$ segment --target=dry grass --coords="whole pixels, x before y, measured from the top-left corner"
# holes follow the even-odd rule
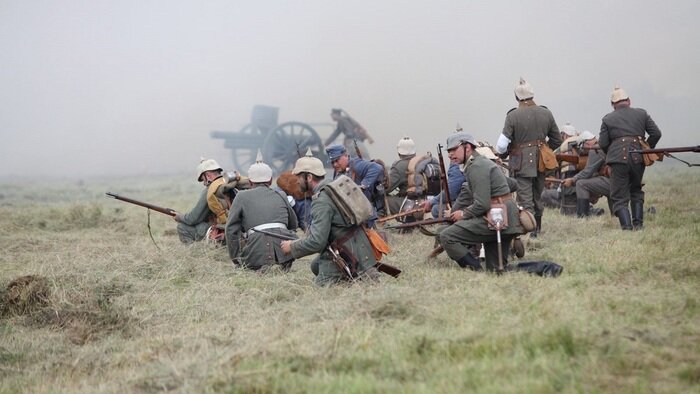
[[[232,268],[225,251],[202,244],[183,246],[168,231],[175,226],[170,218],[153,213],[150,221],[159,250],[148,237],[146,211],[102,197],[107,189],[183,211],[194,202],[198,189],[189,178],[168,178],[145,184],[131,178],[33,186],[3,184],[0,217],[0,392],[230,391],[235,392],[468,392],[697,392],[700,388],[700,302],[700,220],[699,171],[661,164],[653,166],[647,176],[647,206],[655,205],[658,213],[647,218],[644,232],[622,232],[608,215],[581,222],[547,211],[543,236],[528,245],[527,259],[550,259],[565,266],[564,275],[555,279],[512,274],[501,277],[461,270],[443,254],[432,262],[424,260],[433,240],[418,234],[393,236],[391,262],[405,270],[398,280],[385,276],[381,284],[317,289],[313,284],[307,258],[295,262],[291,273],[273,272],[264,275]]]

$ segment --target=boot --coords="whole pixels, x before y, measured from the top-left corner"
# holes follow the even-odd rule
[[[631,203],[632,215],[632,222],[634,230],[643,230],[643,213],[644,215],[643,202],[641,201],[634,201]]]
[[[623,209],[619,209],[616,213],[617,218],[618,217],[622,230],[632,230],[633,228],[629,210],[626,208],[621,208]]]
[[[590,201],[587,199],[577,199],[577,208],[576,212],[578,218],[582,218],[590,216]]]
[[[456,261],[460,267],[464,268],[468,268],[474,271],[481,271],[482,269],[479,259],[474,257],[471,253],[467,253],[466,255]]]
[[[536,224],[536,228],[535,231],[530,232],[530,238],[537,238],[538,235],[541,231],[542,220],[542,216],[540,215],[535,215]]]

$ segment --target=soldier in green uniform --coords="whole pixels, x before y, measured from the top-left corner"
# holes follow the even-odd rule
[[[571,177],[565,179],[563,185],[567,187],[575,186],[577,202],[576,214],[580,218],[591,216],[591,203],[595,203],[600,196],[607,196],[609,208],[612,206],[610,198],[610,181],[605,170],[605,166],[606,154],[601,150],[592,148],[598,144],[597,137],[589,131],[585,131],[580,134],[583,141],[583,150],[587,152],[588,157],[585,168]]]
[[[397,143],[397,152],[400,158],[391,165],[389,173],[389,183],[386,192],[389,211],[388,214],[394,214],[398,213],[407,195],[408,183],[408,169],[410,160],[414,158],[416,154],[415,142],[409,137],[404,137]]]
[[[630,107],[631,102],[627,93],[622,89],[618,87],[613,90],[611,97],[611,104],[614,110],[603,117],[599,139],[599,145],[607,155],[606,162],[611,168],[611,197],[613,204],[613,213],[618,217],[622,230],[642,229],[643,225],[643,215],[644,193],[642,189],[642,180],[645,168],[642,155],[637,153],[628,153],[634,149],[641,149],[641,142],[648,133],[647,142],[651,148],[655,147],[661,137],[661,131],[645,110]],[[630,219],[630,201],[632,214]]]
[[[332,244],[339,248],[343,247],[351,254],[346,259],[355,259],[358,278],[368,278],[378,280],[378,272],[374,266],[376,262],[370,242],[360,226],[349,224],[324,188],[330,181],[325,180],[326,171],[321,161],[313,157],[301,157],[296,163],[292,173],[298,176],[302,192],[313,190],[312,204],[311,208],[312,216],[307,237],[294,241],[282,241],[281,246],[283,251],[293,257],[298,258],[312,254],[319,253],[310,266],[312,271],[316,276],[315,281],[318,285],[330,285],[349,279],[347,275],[333,262],[333,258],[327,247]]]
[[[453,224],[438,235],[438,240],[450,257],[458,263],[460,267],[475,270],[481,270],[481,263],[469,250],[468,244],[484,243],[485,261],[487,270],[494,270],[498,264],[498,248],[496,231],[490,228],[485,217],[491,208],[492,203],[504,204],[507,210],[504,214],[508,219],[508,226],[501,231],[502,241],[501,247],[505,261],[512,239],[523,232],[518,216],[518,207],[511,197],[511,193],[517,184],[509,185],[508,180],[497,164],[476,152],[477,143],[471,135],[458,133],[449,137],[447,141],[448,153],[452,162],[457,157],[463,157],[465,181],[450,214]],[[463,202],[470,202],[466,207]]]
[[[209,191],[211,184],[222,177],[222,169],[215,160],[211,159],[207,160],[202,159],[197,168],[197,178],[198,182],[202,182],[205,188],[202,192],[195,206],[188,212],[184,214],[176,213],[174,219],[177,223],[177,231],[181,242],[188,244],[196,241],[200,241],[204,239],[210,226],[215,222],[217,214],[210,207],[208,200],[210,195]]]
[[[239,192],[233,202],[225,229],[228,251],[233,262],[249,269],[256,270],[278,264],[286,270],[290,268],[293,261],[291,256],[283,252],[280,245],[281,239],[254,231],[260,230],[285,236],[296,236],[294,231],[297,227],[297,218],[284,192],[278,192],[270,188],[272,177],[272,169],[259,158],[257,162],[251,165],[248,174],[252,189]],[[246,239],[241,249],[242,239]]]
[[[518,188],[517,199],[520,206],[534,214],[537,222],[537,230],[531,233],[530,237],[536,237],[541,228],[544,207],[540,200],[544,186],[545,173],[538,170],[538,166],[540,158],[539,146],[546,143],[551,149],[555,149],[561,145],[561,136],[557,125],[551,112],[546,107],[536,105],[533,100],[534,94],[532,87],[522,77],[519,84],[515,89],[515,97],[518,102],[518,107],[510,110],[507,114],[503,131],[498,140],[496,150],[498,154],[509,153],[509,163],[511,174],[518,182]]]

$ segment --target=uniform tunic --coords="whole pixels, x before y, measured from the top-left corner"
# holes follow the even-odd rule
[[[386,191],[390,214],[398,213],[407,194],[408,184],[407,173],[410,160],[416,156],[414,155],[409,155],[394,162],[391,166],[389,173],[389,186]],[[393,195],[389,194],[395,191],[397,192]]]
[[[601,150],[595,149],[591,149],[588,154],[588,160],[584,169],[574,176],[575,181],[576,195],[578,199],[585,199],[590,200],[595,199],[601,196],[605,196],[610,199],[610,181],[608,177],[599,174],[601,168],[605,165],[606,157],[605,153]]]
[[[194,207],[188,212],[182,215],[180,220],[177,225],[177,232],[182,243],[190,243],[203,240],[210,225],[209,218],[213,216],[213,212],[209,208],[207,200],[207,188],[201,191],[200,197]]]
[[[661,138],[661,132],[656,124],[645,110],[622,105],[604,117],[602,121],[601,130],[599,138],[599,145],[607,155],[606,161],[612,168],[611,181],[611,198],[613,202],[613,212],[616,213],[619,209],[627,208],[630,202],[644,204],[644,193],[641,185],[645,167],[641,154],[629,154],[630,149],[641,149],[638,138],[645,138],[645,133],[649,135],[647,142],[653,149]]]
[[[440,243],[450,257],[455,260],[459,260],[469,252],[467,244],[484,243],[487,267],[493,269],[497,264],[497,231],[488,228],[488,224],[484,217],[491,208],[491,198],[501,196],[508,195],[511,191],[507,178],[498,166],[490,160],[474,152],[467,161],[464,171],[466,181],[463,186],[463,190],[455,203],[456,208],[462,207],[460,201],[467,201],[471,199],[472,203],[463,209],[464,215],[463,219],[456,222],[440,233],[438,237]],[[502,246],[505,258],[510,241],[515,236],[523,232],[518,216],[518,206],[510,199],[505,202],[508,212],[508,227],[502,230]]]
[[[245,233],[256,226],[269,223],[282,223],[287,228],[268,228],[263,231],[289,236],[296,236],[293,230],[297,228],[297,218],[285,195],[266,186],[257,186],[252,189],[239,192],[233,202],[225,229],[228,251],[232,260],[237,261],[244,267],[256,270],[273,264],[290,265],[293,260],[292,256],[286,255],[282,252],[280,244],[282,240],[263,234],[255,232],[248,234],[244,246],[240,249],[240,241]]]
[[[544,207],[540,200],[544,185],[544,172],[538,172],[539,156],[539,150],[537,145],[519,147],[518,145],[539,140],[544,142],[547,138],[547,143],[551,149],[557,149],[561,144],[561,136],[557,125],[551,112],[547,108],[535,105],[533,101],[520,102],[519,107],[512,110],[507,114],[502,134],[511,141],[510,157],[511,173],[518,182],[518,203],[525,209],[538,216],[542,215]],[[522,152],[520,163],[515,163],[514,153],[517,148]]]
[[[352,225],[347,222],[323,187],[331,181],[323,180],[314,190],[314,195],[311,208],[312,216],[308,234],[305,238],[295,241],[291,244],[292,256],[298,258],[312,254],[319,253],[312,263],[312,270],[316,275],[315,282],[320,285],[328,285],[347,279],[346,274],[337,267],[326,247],[334,241],[344,236],[350,231],[354,231],[353,235],[348,239],[344,245],[355,257],[358,262],[357,273],[361,275],[377,276],[375,267],[376,261],[368,239],[361,227]]]

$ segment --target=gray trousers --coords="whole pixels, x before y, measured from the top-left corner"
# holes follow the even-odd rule
[[[613,205],[613,213],[617,213],[622,208],[628,209],[630,201],[644,203],[644,193],[642,189],[642,180],[645,169],[644,163],[633,164],[613,163],[610,166],[612,170],[610,181],[610,195]]]
[[[610,197],[610,179],[603,176],[598,176],[588,179],[580,179],[576,181],[576,195],[578,199],[586,199],[590,200],[597,197],[603,196]]]
[[[209,222],[201,222],[196,225],[192,226],[179,222],[177,225],[177,231],[181,242],[187,244],[203,240],[206,235],[206,233],[210,226]]]
[[[524,177],[516,176],[515,178],[518,184],[517,197],[517,203],[526,210],[532,213],[536,216],[542,216],[544,209],[544,205],[541,201],[541,197],[544,187],[544,180],[545,176],[544,173],[538,173],[538,177]]]

